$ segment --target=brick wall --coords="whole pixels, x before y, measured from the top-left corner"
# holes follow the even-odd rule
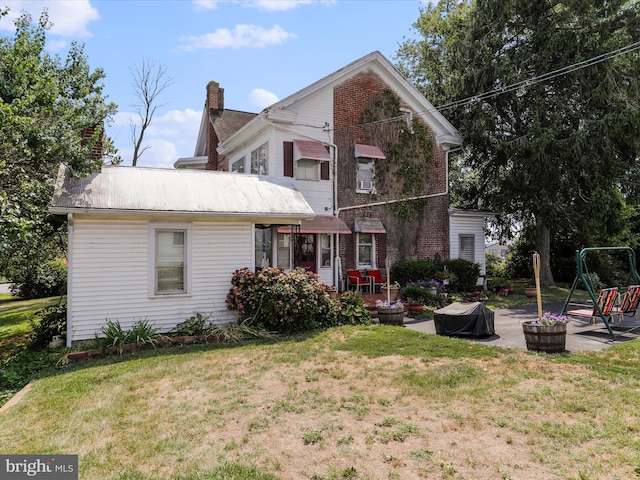
[[[207,92],[205,110],[209,116],[207,124],[207,159],[206,170],[221,170],[221,160],[216,149],[219,143],[219,139],[214,129],[210,117],[221,114],[224,109],[224,89],[220,88],[217,82],[211,81],[207,84],[206,91]]]
[[[395,216],[391,205],[365,206],[371,203],[392,201],[403,197],[399,190],[400,184],[396,178],[385,177],[385,191],[374,195],[356,193],[357,173],[357,161],[354,155],[354,144],[359,143],[379,146],[384,152],[387,141],[397,140],[399,129],[404,127],[401,120],[385,124],[378,128],[374,139],[370,130],[359,125],[363,109],[372,107],[372,99],[389,87],[379,76],[373,73],[361,73],[348,79],[334,88],[334,116],[335,134],[334,141],[338,147],[338,204],[340,208],[354,206],[362,207],[340,211],[340,217],[352,228],[355,217],[379,217],[387,230],[386,238],[378,238],[376,243],[378,264],[381,268],[385,255],[389,257],[392,264],[402,259],[433,258],[436,254],[448,259],[449,253],[449,221],[448,212],[449,194],[428,199],[420,212],[410,219]],[[423,192],[417,195],[426,195],[444,192],[446,188],[446,154],[433,140],[433,162],[429,168],[430,176]],[[356,234],[349,236],[341,236],[340,254],[345,269],[355,268],[356,250]],[[385,160],[376,160],[376,171],[384,166]]]

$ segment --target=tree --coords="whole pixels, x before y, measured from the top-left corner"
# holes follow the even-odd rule
[[[0,269],[15,281],[31,266],[61,253],[64,246],[64,235],[59,235],[62,223],[50,217],[47,210],[51,198],[58,165],[65,162],[80,176],[102,165],[102,157],[90,155],[95,146],[109,145],[109,140],[104,134],[104,126],[115,111],[115,104],[106,102],[102,93],[104,73],[101,69],[91,71],[81,45],[72,42],[66,57],[53,56],[45,51],[46,33],[49,25],[46,9],[35,26],[29,15],[24,14],[16,20],[15,37],[0,37],[0,251]],[[0,17],[8,14],[6,9],[0,12]]]
[[[403,42],[397,54],[401,68],[437,106],[452,105],[443,112],[461,131],[467,149],[460,168],[465,190],[456,192],[470,205],[496,212],[504,229],[515,222],[535,225],[536,247],[541,256],[541,282],[546,285],[554,284],[550,259],[552,237],[557,230],[577,229],[585,242],[609,242],[619,226],[631,188],[636,185],[640,137],[636,133],[640,118],[640,4],[627,0],[594,1],[572,0],[565,1],[491,0],[465,1],[444,0],[425,8],[414,26],[420,38]]]
[[[130,70],[133,80],[133,86],[135,95],[138,101],[135,105],[139,121],[139,125],[132,120],[130,124],[131,130],[131,139],[134,146],[134,151],[131,165],[136,166],[139,158],[150,146],[142,146],[144,135],[151,122],[156,111],[159,107],[166,106],[163,104],[156,104],[158,97],[173,83],[173,79],[167,76],[166,67],[149,60],[144,60],[140,66],[137,65]]]

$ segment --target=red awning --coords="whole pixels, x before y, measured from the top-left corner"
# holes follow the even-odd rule
[[[354,221],[354,232],[359,233],[370,233],[385,234],[386,230],[380,219],[376,218],[356,218]]]
[[[342,219],[334,216],[317,216],[312,220],[303,220],[300,226],[299,233],[322,233],[349,234],[353,233],[351,231]],[[281,226],[277,228],[279,233],[291,233],[292,229],[291,226]]]
[[[355,157],[358,158],[360,157],[376,159],[386,159],[385,155],[379,147],[370,145],[360,144],[355,144]]]
[[[320,142],[309,140],[302,140],[294,139],[294,160],[302,159],[306,159],[322,161],[329,161],[331,158],[327,148]]]

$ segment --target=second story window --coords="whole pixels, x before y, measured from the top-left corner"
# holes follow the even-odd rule
[[[251,152],[251,174],[268,175],[268,143],[265,143],[259,147]]]
[[[386,157],[380,148],[374,145],[356,144],[354,150],[354,154],[357,161],[357,180],[356,191],[360,193],[375,193],[375,186],[374,182],[375,178],[375,160],[384,160]]]
[[[365,158],[359,158],[358,161],[357,184],[357,191],[370,192],[374,191],[374,163],[373,159]]]
[[[297,161],[296,166],[296,178],[303,180],[318,180],[319,176],[319,161],[302,159]]]
[[[245,157],[240,158],[242,159],[237,160],[231,164],[231,172],[244,173],[245,173]]]

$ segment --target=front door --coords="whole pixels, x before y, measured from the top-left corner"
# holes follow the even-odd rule
[[[296,236],[294,260],[296,267],[300,267],[312,272],[317,273],[316,260],[316,234],[298,234]]]

